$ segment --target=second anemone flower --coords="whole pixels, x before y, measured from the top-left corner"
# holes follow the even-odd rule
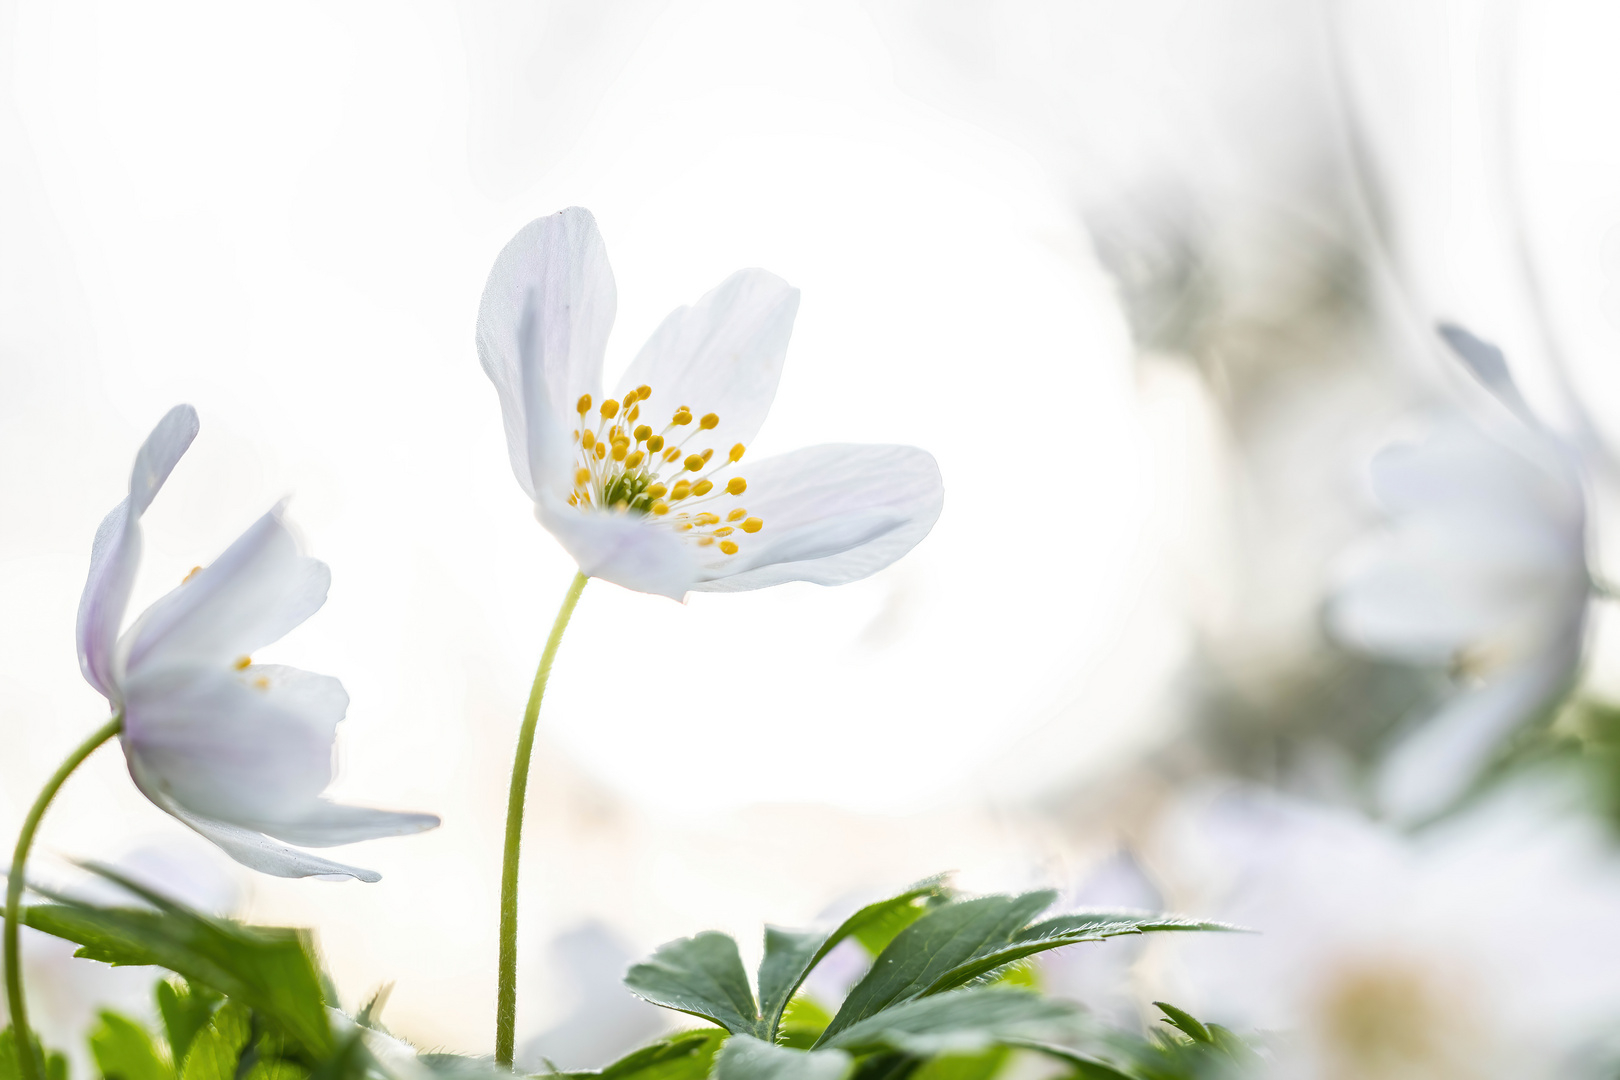
[[[530,223],[499,254],[482,298],[477,330],[479,358],[499,393],[512,467],[543,525],[556,536],[585,573],[636,590],[681,599],[688,591],[743,591],[801,579],[831,586],[864,578],[902,557],[930,531],[943,505],[943,482],[932,454],[910,446],[833,444],[812,447],[742,465],[774,399],[799,301],[798,291],[763,269],[739,270],[691,306],[676,309],[660,325],[607,397],[602,388],[603,355],[616,310],[616,287],[601,237],[588,210],[571,208]]]

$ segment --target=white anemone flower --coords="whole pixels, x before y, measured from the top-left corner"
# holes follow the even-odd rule
[[[690,307],[678,308],[664,320],[624,373],[611,397],[602,397],[602,362],[617,303],[615,283],[595,221],[587,210],[571,208],[528,224],[500,251],[483,295],[476,334],[480,361],[498,391],[512,467],[543,525],[556,536],[584,573],[635,590],[681,599],[688,591],[743,591],[799,580],[834,586],[867,577],[901,557],[928,533],[942,508],[943,488],[936,461],[922,449],[894,445],[821,445],[738,467],[774,400],[799,299],[798,291],[762,269],[739,270]]]
[[[84,676],[123,718],[121,742],[134,783],[150,800],[251,869],[282,877],[342,875],[375,882],[381,875],[308,854],[289,846],[324,847],[426,830],[439,824],[437,816],[336,805],[321,796],[333,777],[334,730],[346,711],[349,698],[338,679],[285,666],[252,663],[251,653],[276,641],[310,617],[326,600],[330,577],[327,566],[302,554],[277,505],[256,522],[211,565],[198,568],[120,633],[141,551],[140,518],[198,431],[197,413],[189,406],[176,406],[160,421],[137,454],[128,497],[107,515],[97,532],[77,623],[78,654]]]
[[[1611,915],[1620,905],[1620,861],[1601,824],[1562,805],[1569,795],[1539,781],[1504,789],[1444,823],[1414,836],[1343,810],[1322,808],[1264,793],[1230,793],[1199,809],[1187,804],[1162,863],[1199,891],[1198,910],[1257,930],[1225,940],[1177,940],[1163,993],[1201,1018],[1265,1034],[1277,1057],[1267,1075],[1283,1080],[1573,1080],[1615,1076],[1614,1017],[1620,1014],[1620,928]]]
[[[1448,806],[1468,787],[1505,737],[1556,701],[1573,681],[1582,656],[1590,583],[1586,559],[1586,502],[1577,462],[1563,442],[1534,419],[1511,383],[1499,351],[1461,331],[1447,328],[1448,339],[1510,413],[1493,433],[1459,416],[1445,417],[1420,443],[1388,447],[1372,461],[1373,490],[1392,520],[1386,533],[1354,554],[1328,608],[1328,625],[1341,640],[1364,651],[1409,662],[1447,666],[1460,678],[1462,691],[1391,750],[1379,780],[1381,804],[1400,819],[1420,820]]]

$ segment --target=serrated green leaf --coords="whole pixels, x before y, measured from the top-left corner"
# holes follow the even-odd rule
[[[194,1038],[181,1073],[181,1080],[234,1080],[239,1062],[251,1036],[250,1012],[244,1004],[232,1001],[225,1004],[216,1011],[208,1026]]]
[[[734,940],[726,934],[710,931],[688,938],[677,939],[660,947],[649,959],[633,966],[623,981],[636,994],[652,1003],[710,1020],[731,1033],[757,1034],[763,1029],[749,982]]]
[[[1043,891],[1013,896],[992,896],[938,906],[900,932],[851,991],[820,1041],[826,1043],[839,1033],[889,1007],[929,993],[938,980],[986,950],[1005,945],[1034,916],[1054,902],[1055,892]]]
[[[102,1076],[108,1080],[175,1080],[175,1068],[161,1054],[150,1033],[141,1025],[112,1011],[101,1011],[97,1025],[88,1038],[91,1053]]]
[[[859,1058],[853,1080],[908,1080],[922,1065],[922,1059],[910,1054],[898,1052],[882,1052]]]
[[[717,1060],[714,1074],[715,1080],[844,1080],[853,1070],[854,1062],[850,1055],[840,1050],[821,1050],[809,1051],[780,1047],[746,1035],[736,1035],[727,1041]]]
[[[1152,1003],[1166,1014],[1166,1021],[1199,1043],[1213,1044],[1214,1040],[1207,1028],[1189,1013],[1166,1002],[1156,1001]]]
[[[715,1029],[679,1033],[639,1049],[600,1070],[585,1070],[544,1073],[538,1075],[565,1080],[705,1080],[711,1072],[716,1054],[727,1038],[726,1032]]]
[[[1074,1006],[1016,988],[984,987],[919,998],[883,1010],[822,1041],[829,1047],[845,1049],[857,1054],[892,1049],[922,1056],[944,1053],[972,1053],[1011,1039],[1049,1041],[1059,1029],[1077,1015]]]
[[[294,929],[249,927],[227,920],[198,914],[157,896],[154,909],[115,907],[103,908],[62,897],[56,903],[31,905],[24,910],[27,925],[81,945],[75,955],[116,965],[160,966],[183,976],[190,984],[206,986],[259,1012],[280,1027],[317,1059],[326,1057],[332,1049],[331,1031],[307,934]],[[131,888],[149,899],[147,891]]]
[[[851,915],[830,932],[818,930],[792,930],[766,926],[764,952],[758,972],[760,1014],[765,1022],[763,1038],[773,1040],[781,1025],[782,1013],[810,972],[834,948],[849,937],[870,938],[876,952],[888,944],[893,936],[920,917],[926,909],[917,901],[944,894],[944,876],[940,875],[917,883],[898,895],[867,905]]]
[[[258,1059],[247,1071],[243,1080],[306,1080],[311,1075],[310,1070],[286,1059]]]
[[[774,1041],[778,1045],[802,1049],[811,1048],[830,1022],[833,1015],[803,992],[796,994],[784,1012]]]
[[[1011,1054],[1009,1047],[997,1045],[973,1054],[954,1054],[938,1056],[922,1064],[913,1075],[914,1080],[992,1080],[1005,1066]]]
[[[215,1009],[223,999],[222,995],[203,986],[190,984],[181,979],[177,981],[162,979],[154,986],[154,995],[174,1066],[177,1072],[182,1068],[185,1057],[196,1034],[206,1027]]]

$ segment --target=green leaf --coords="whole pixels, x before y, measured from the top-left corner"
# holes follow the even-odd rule
[[[1037,1052],[1068,1064],[1073,1070],[1073,1076],[1079,1080],[1134,1080],[1131,1076],[1108,1062],[1087,1056],[1067,1047],[1035,1041],[1009,1040],[1008,1045]]]
[[[782,1015],[781,1023],[774,1041],[778,1045],[804,1049],[810,1049],[819,1038],[832,1018],[832,1014],[805,993],[801,992],[795,995]]]
[[[53,897],[57,903],[32,905],[24,910],[27,925],[81,945],[76,955],[114,965],[149,965],[162,967],[235,1000],[266,1016],[319,1060],[331,1053],[333,1040],[307,933],[294,929],[249,927],[228,920],[195,913],[102,867],[88,867],[151,902],[153,908],[102,908],[64,897]]]
[[[17,1044],[13,1029],[8,1026],[0,1032],[0,1080],[20,1080],[21,1075]],[[43,1059],[46,1080],[67,1080],[67,1060],[61,1053],[45,1050],[36,1034],[33,1039],[33,1049],[37,1059]]]
[[[920,998],[880,1011],[823,1041],[826,1045],[860,1054],[885,1049],[899,1050],[922,1056],[945,1053],[974,1053],[1010,1039],[1048,1041],[1077,1015],[1074,1006],[1015,988],[983,987]]]
[[[293,1062],[277,1058],[267,1059],[261,1058],[253,1063],[246,1073],[243,1080],[306,1080],[310,1075],[310,1070]]]
[[[181,1074],[181,1080],[234,1080],[239,1062],[251,1036],[251,1021],[248,1007],[232,1000],[216,1011],[208,1027],[197,1035],[187,1056]]]
[[[88,1038],[91,1053],[102,1076],[108,1080],[175,1080],[176,1070],[162,1055],[147,1030],[140,1024],[109,1011],[99,1013],[99,1022]]]
[[[566,1080],[673,1080],[706,1080],[711,1071],[716,1054],[727,1037],[722,1030],[709,1029],[681,1033],[641,1048],[602,1069],[542,1074],[549,1077],[560,1077]]]
[[[896,934],[921,916],[927,910],[919,901],[944,895],[944,875],[939,875],[919,882],[900,894],[861,908],[830,932],[818,930],[792,930],[766,926],[764,954],[758,972],[760,1012],[765,1022],[764,1039],[773,1040],[781,1025],[783,1011],[810,972],[832,949],[853,935],[876,952],[886,946]]]
[[[159,981],[154,988],[154,994],[176,1072],[182,1067],[185,1057],[196,1034],[206,1027],[215,1009],[223,999],[221,995],[203,986],[188,984],[184,979],[176,980],[165,979]]]
[[[1209,1031],[1204,1025],[1190,1014],[1179,1008],[1166,1002],[1156,1001],[1152,1003],[1166,1014],[1166,1021],[1189,1036],[1196,1042],[1206,1044],[1213,1044],[1214,1040]]]
[[[1011,1052],[1006,1046],[993,1046],[988,1049],[974,1054],[954,1054],[938,1056],[924,1063],[913,1075],[915,1080],[992,1080],[1006,1064]]]
[[[851,991],[822,1038],[822,1043],[886,1008],[934,992],[934,983],[986,950],[1005,945],[1033,916],[1052,904],[1055,894],[1047,890],[1015,896],[992,896],[936,907],[901,931],[876,959],[871,969]]]
[[[715,1080],[843,1080],[852,1072],[854,1063],[850,1055],[840,1050],[821,1050],[809,1051],[780,1047],[746,1035],[736,1035],[729,1040],[719,1055],[714,1074]]]
[[[649,959],[633,966],[623,981],[636,994],[652,1003],[710,1020],[731,1033],[758,1034],[762,1029],[752,991],[734,940],[726,934],[710,931],[688,938],[677,939],[660,947]]]

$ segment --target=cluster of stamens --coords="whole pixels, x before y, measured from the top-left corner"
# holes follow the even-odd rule
[[[596,409],[598,420],[591,426],[592,396],[583,394],[576,406],[580,421],[572,437],[579,457],[569,504],[582,508],[651,515],[666,521],[679,533],[687,534],[701,547],[717,546],[728,557],[739,550],[736,533],[757,534],[764,524],[740,506],[726,507],[720,500],[737,498],[747,490],[746,479],[734,475],[719,486],[713,477],[741,460],[746,448],[738,442],[714,465],[715,449],[689,450],[688,445],[703,432],[715,430],[720,417],[712,412],[694,420],[690,407],[681,405],[663,430],[655,433],[650,425],[639,423],[642,403],[652,395],[651,387],[643,385],[618,400],[606,399]]]

